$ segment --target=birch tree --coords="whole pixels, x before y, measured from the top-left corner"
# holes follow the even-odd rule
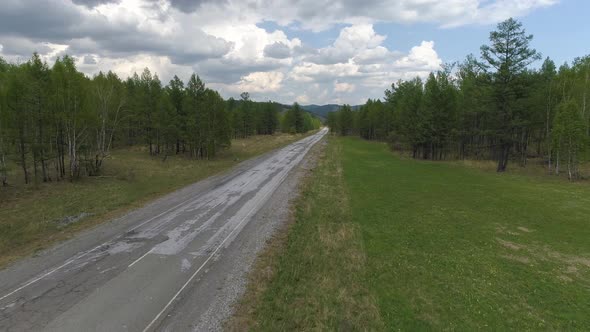
[[[580,161],[580,154],[586,146],[588,138],[585,133],[585,124],[579,107],[575,101],[571,100],[567,100],[558,105],[552,134],[553,148],[556,158],[556,164],[555,171],[558,175],[560,171],[560,162],[565,161],[568,177],[571,180],[578,178],[578,165]]]

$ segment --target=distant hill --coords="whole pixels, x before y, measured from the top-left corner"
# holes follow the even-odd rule
[[[324,119],[326,119],[329,112],[338,111],[342,105],[335,104],[317,105],[314,104],[310,105],[302,105],[301,107],[305,110],[320,117]],[[356,105],[350,107],[354,110],[355,110],[359,109],[362,105]]]
[[[326,120],[329,112],[338,111],[342,105],[335,104],[331,104],[321,105],[312,104],[310,105],[301,105],[301,108],[305,111],[320,118],[322,121]],[[283,111],[290,109],[293,105],[283,105]],[[354,110],[358,110],[362,105],[356,105],[350,107]]]
[[[313,104],[311,105],[303,105],[301,106],[303,109],[320,117],[326,119],[329,112],[338,111],[341,106],[336,104],[318,105]]]

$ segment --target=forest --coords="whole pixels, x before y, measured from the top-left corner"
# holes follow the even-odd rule
[[[590,87],[590,56],[576,58],[572,63],[564,63],[558,67],[549,57],[542,60],[541,54],[531,47],[532,35],[527,34],[521,23],[511,18],[498,24],[497,29],[490,33],[489,43],[481,46],[480,58],[470,55],[462,62],[443,66],[442,70],[430,73],[425,80],[418,78],[394,83],[386,90],[383,100],[369,100],[356,112],[346,105],[336,112],[329,113],[327,121],[332,132],[341,135],[358,135],[369,140],[387,141],[393,149],[409,152],[413,158],[436,160],[461,159],[492,160],[497,161],[497,172],[505,172],[509,161],[524,167],[531,162],[542,164],[552,174],[566,173],[571,181],[581,176],[579,164],[587,158],[590,133],[590,111],[587,106],[587,97]]]
[[[278,131],[300,133],[319,128],[321,124],[319,119],[306,112],[297,104],[288,107],[272,102],[253,102],[247,92],[242,93],[239,100],[224,100],[218,92],[206,87],[203,81],[194,73],[186,83],[176,76],[167,85],[163,85],[157,74],[153,74],[146,68],[139,76],[137,73],[126,79],[122,79],[112,72],[98,74],[91,78],[76,69],[76,59],[69,56],[59,57],[51,67],[36,53],[25,63],[9,63],[0,57],[0,183],[4,186],[10,185],[8,174],[21,173],[24,184],[78,179],[82,176],[98,176],[112,149],[140,145],[145,146],[148,154],[164,159],[173,154],[195,159],[211,159],[221,149],[227,148],[233,138],[244,138],[254,135],[271,135]]]

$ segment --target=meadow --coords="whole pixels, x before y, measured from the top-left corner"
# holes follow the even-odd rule
[[[258,330],[302,330],[325,329],[368,330],[590,330],[590,187],[585,183],[571,183],[560,178],[533,176],[512,172],[502,174],[454,163],[410,160],[395,156],[385,144],[350,138],[330,137],[324,156],[296,204],[293,223],[287,236],[267,254],[264,278],[254,273],[245,299],[238,308],[240,322]]]

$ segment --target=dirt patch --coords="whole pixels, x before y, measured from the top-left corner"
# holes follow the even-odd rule
[[[529,264],[531,263],[531,259],[527,257],[522,256],[508,255],[504,255],[501,257],[503,257],[510,260],[525,264]]]
[[[535,231],[531,229],[523,226],[517,226],[515,230],[513,229],[509,229],[506,225],[496,224],[495,230],[497,234],[505,234],[512,235],[516,236],[521,235],[524,233],[531,233]]]
[[[517,236],[521,234],[515,231],[509,230],[506,226],[502,225],[497,225],[495,229],[497,234],[505,234]]]
[[[503,246],[512,250],[518,250],[522,249],[522,246],[513,242],[512,242],[498,238],[495,239]]]
[[[554,275],[558,279],[565,282],[573,282],[579,279],[584,280],[584,275],[590,272],[590,258],[585,256],[565,254],[557,251],[546,245],[542,246],[533,244],[527,245],[516,243],[499,238],[495,238],[498,243],[511,251],[518,251],[520,255],[509,254],[500,256],[511,261],[517,262],[528,265],[534,265],[535,262],[545,262],[557,264]],[[505,230],[505,228],[498,227],[497,229]],[[533,231],[525,229],[529,232]]]
[[[577,264],[582,265],[586,267],[590,268],[590,259],[588,258],[576,256],[569,256],[567,260],[569,263],[573,264]]]
[[[534,231],[532,230],[531,230],[525,227],[521,226],[517,227],[517,229],[521,231],[526,233],[530,233]]]
[[[554,250],[547,246],[543,246],[542,248],[536,249],[533,252],[539,259],[567,264],[567,265],[577,269],[577,266],[582,266],[590,269],[590,258],[585,256],[564,254]]]
[[[60,227],[65,227],[72,224],[76,223],[82,220],[87,217],[94,215],[91,213],[82,212],[80,214],[72,216],[68,216],[54,222]]]

